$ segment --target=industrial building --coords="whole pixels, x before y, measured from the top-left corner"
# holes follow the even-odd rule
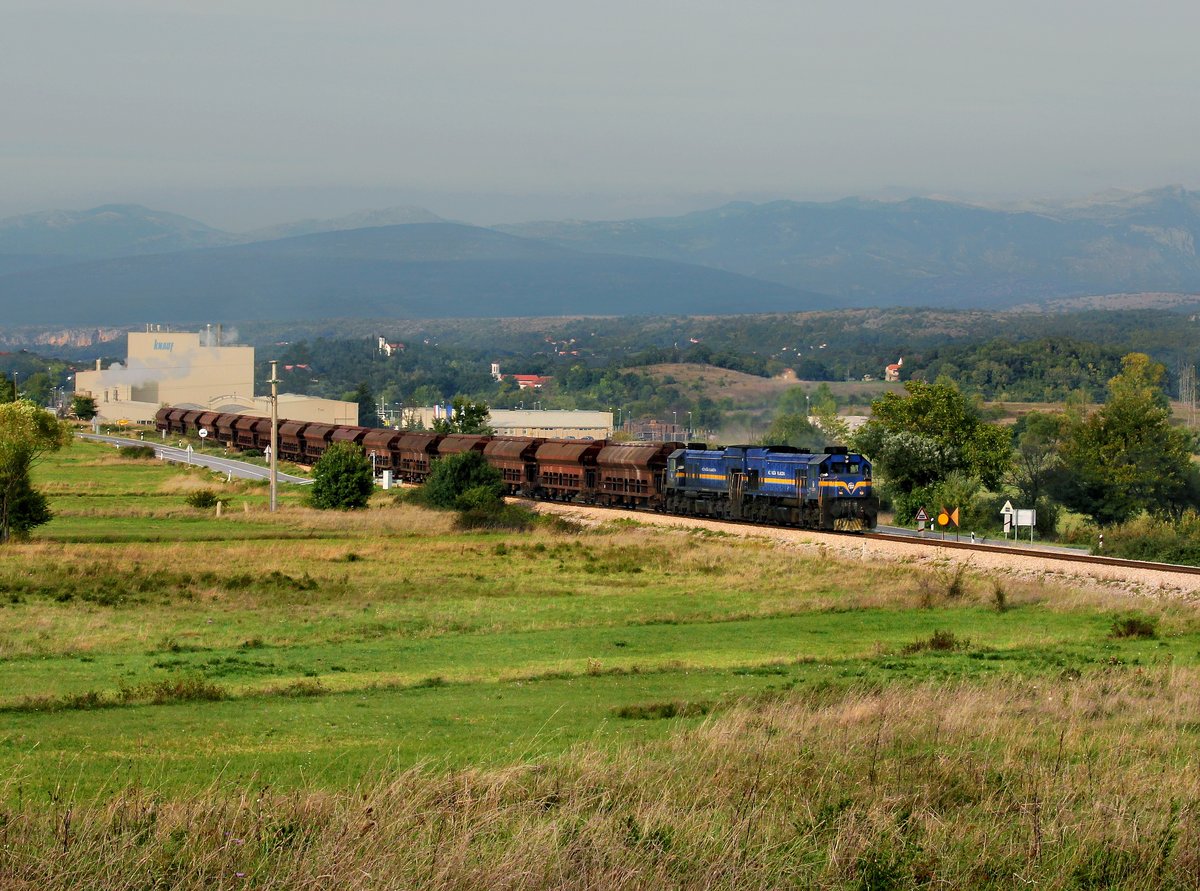
[[[227,343],[220,325],[198,332],[174,332],[149,324],[145,332],[129,332],[127,360],[102,369],[98,359],[96,370],[77,372],[75,380],[75,393],[94,397],[101,422],[153,423],[157,410],[163,405],[263,416],[270,415],[270,398],[254,396],[255,349],[251,346]],[[358,424],[358,404],[291,394],[279,394],[280,417],[337,424]]]
[[[489,424],[498,435],[505,435],[567,439],[606,439],[611,437],[613,432],[613,413],[605,411],[548,410],[512,410],[492,409],[489,413]],[[443,406],[432,406],[420,408],[405,408],[402,414],[405,424],[431,430],[436,419],[447,416],[448,408]]]

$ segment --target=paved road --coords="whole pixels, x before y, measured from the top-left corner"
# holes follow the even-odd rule
[[[242,479],[263,480],[269,479],[269,469],[255,464],[197,452],[189,454],[186,449],[151,439],[141,440],[105,435],[80,433],[76,435],[83,439],[117,445],[152,446],[160,459],[174,462],[202,466]],[[299,485],[307,485],[312,483],[312,479],[279,472],[278,482]]]
[[[983,544],[998,547],[1006,546],[1023,549],[1043,550],[1067,554],[1085,555],[1089,552],[1084,549],[1065,547],[1037,542],[1031,543],[1027,537],[1022,540],[1000,537],[978,537],[972,542],[970,531],[959,534],[957,540],[952,532],[946,532],[945,540],[952,542]],[[877,533],[902,537],[921,538],[927,540],[940,540],[942,536],[941,532],[928,531],[920,535],[912,528],[881,525],[876,528]]]

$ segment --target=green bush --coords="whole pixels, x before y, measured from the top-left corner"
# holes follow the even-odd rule
[[[186,496],[186,503],[193,508],[202,509],[213,509],[220,502],[224,502],[229,499],[219,497],[217,493],[210,489],[201,489]]]
[[[427,506],[444,509],[462,508],[461,499],[471,493],[465,505],[467,509],[474,509],[488,500],[484,492],[475,490],[489,490],[493,504],[500,501],[504,488],[500,472],[488,464],[480,452],[465,452],[442,458],[434,464],[429,477],[421,489],[420,501]]]
[[[118,453],[122,458],[141,459],[152,459],[156,457],[156,452],[153,446],[147,446],[140,445],[136,446],[119,446]]]
[[[315,508],[345,510],[360,509],[366,506],[374,488],[374,481],[370,462],[361,447],[351,443],[341,442],[332,444],[322,455],[313,468],[313,483],[309,495],[309,503]]]
[[[1200,514],[1190,510],[1177,520],[1158,519],[1145,515],[1116,526],[1104,528],[1104,546],[1102,551],[1097,550],[1098,540],[1093,537],[1093,552],[1122,558],[1200,566]]]
[[[490,530],[523,531],[533,527],[539,518],[534,512],[522,506],[500,502],[497,508],[474,508],[463,511],[456,520],[456,527],[463,530]]]
[[[1157,618],[1134,613],[1126,613],[1114,619],[1111,626],[1110,637],[1117,639],[1125,638],[1140,639],[1152,639],[1157,637]]]

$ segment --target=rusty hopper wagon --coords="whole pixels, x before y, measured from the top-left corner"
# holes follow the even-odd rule
[[[538,476],[537,480],[538,494],[556,500],[584,500],[595,491],[597,478],[596,457],[607,441],[563,440],[547,440],[538,447],[535,454]]]
[[[396,445],[396,459],[399,478],[404,481],[414,483],[422,482],[428,477],[431,467],[431,461],[437,454],[437,447],[440,437],[434,434],[411,432],[407,432],[402,434]]]
[[[483,450],[485,458],[489,464],[500,471],[507,493],[512,494],[531,495],[537,483],[537,463],[535,457],[536,450],[546,439],[506,436],[495,436],[487,443]]]
[[[625,443],[607,442],[597,455],[596,460],[598,474],[597,499],[600,503],[612,505],[638,506],[656,503],[663,495],[668,457],[676,450],[683,447],[682,443],[673,442],[653,443]]]

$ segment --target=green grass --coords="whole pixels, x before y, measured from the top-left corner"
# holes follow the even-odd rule
[[[744,697],[792,691],[1087,675],[1120,666],[1195,665],[1200,657],[1200,623],[1188,607],[1152,609],[1158,637],[1115,638],[1111,631],[1128,604],[1034,581],[1006,580],[1008,609],[991,607],[991,579],[970,577],[962,598],[929,597],[937,577],[914,565],[849,563],[764,542],[623,524],[575,533],[455,533],[449,517],[396,503],[380,492],[370,510],[353,515],[303,509],[298,492],[284,488],[280,513],[266,512],[264,487],[212,478],[202,471],[119,457],[111,447],[80,443],[37,469],[57,516],[28,543],[10,547],[0,563],[0,772],[40,787],[65,782],[86,797],[133,778],[170,791],[202,788],[216,777],[264,775],[272,784],[345,786],[380,763],[499,766],[590,744],[617,748],[667,736]],[[232,499],[224,517],[186,507],[185,496],[205,485]],[[954,636],[956,648],[931,650],[926,643],[941,631]]]

